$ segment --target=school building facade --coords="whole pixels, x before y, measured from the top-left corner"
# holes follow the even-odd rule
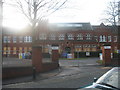
[[[102,47],[103,44],[107,44],[111,45],[111,52],[114,53],[112,52],[116,53],[120,44],[118,44],[118,33],[117,35],[118,30],[116,27],[110,26],[106,26],[103,24],[98,25],[100,26],[93,26],[89,23],[55,23],[51,24],[47,23],[41,23],[36,27],[34,35],[34,44],[40,46],[42,46],[42,51],[46,57],[50,55],[48,54],[51,54],[52,48],[51,50],[52,45],[58,45],[59,47],[59,53],[60,57],[66,57],[65,55],[69,53],[70,53],[75,57],[73,58],[87,57],[85,56],[97,57],[101,51]],[[7,28],[3,28],[3,56],[6,57],[18,57],[19,53],[25,53],[30,52],[32,51],[33,39],[32,37],[33,33],[31,29],[29,28],[27,28],[21,31],[22,32],[15,30],[11,30]]]

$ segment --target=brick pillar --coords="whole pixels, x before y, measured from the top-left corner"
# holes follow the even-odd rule
[[[111,65],[111,46],[103,46],[102,49],[103,61],[105,66],[110,65]]]
[[[32,63],[33,67],[35,67],[37,72],[40,72],[42,69],[42,47],[40,46],[33,46],[32,49]]]
[[[52,62],[58,62],[59,58],[59,50],[58,52],[59,48],[58,45],[52,45]]]

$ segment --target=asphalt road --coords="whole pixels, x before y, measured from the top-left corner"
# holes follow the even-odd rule
[[[96,60],[98,60],[98,58],[86,58],[88,59],[78,60],[59,60],[60,65],[62,70],[58,75],[48,78],[49,79],[40,80],[29,82],[16,83],[16,84],[3,85],[3,88],[81,88],[86,86],[92,84],[94,76],[95,77],[99,77],[109,70],[112,67],[105,67],[101,66],[96,63]]]

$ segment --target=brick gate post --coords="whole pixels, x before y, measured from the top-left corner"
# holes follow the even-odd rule
[[[33,49],[32,52],[32,64],[34,68],[35,66],[36,72],[40,72],[42,69],[42,47],[40,46],[33,46],[32,49]]]
[[[52,45],[52,62],[58,62],[59,58],[59,52],[58,49],[59,51],[59,46],[57,45]]]
[[[102,49],[103,61],[105,66],[111,65],[111,46],[109,45],[103,45]]]

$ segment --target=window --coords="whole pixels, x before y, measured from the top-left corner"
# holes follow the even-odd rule
[[[40,35],[39,33],[39,40],[46,40],[47,38],[46,39],[46,34],[45,33],[41,33]]]
[[[10,54],[10,49],[12,48],[8,47],[8,51],[7,54]]]
[[[92,48],[96,48],[97,46],[93,44],[92,47]]]
[[[16,47],[13,47],[13,54],[16,54]]]
[[[8,43],[10,43],[10,41],[11,37],[9,35],[8,37]]]
[[[19,47],[19,53],[22,53],[22,47]]]
[[[32,42],[32,37],[30,36],[25,36],[24,38],[24,42]]]
[[[91,35],[90,34],[86,34],[86,40],[91,40]]]
[[[71,34],[66,35],[68,36],[68,40],[74,40],[74,36]]]
[[[31,51],[32,51],[32,47],[29,47],[28,50]]]
[[[114,48],[114,52],[117,52],[118,49],[116,45]]]
[[[82,45],[75,45],[75,48],[82,48]]]
[[[13,43],[16,43],[17,41],[17,37],[15,36],[13,36]]]
[[[90,51],[91,46],[89,44],[85,44],[83,47],[83,51],[84,51],[87,52],[85,51]]]
[[[7,43],[8,39],[7,41],[7,36],[4,36],[3,41],[5,43]]]
[[[27,47],[24,47],[24,53],[27,53]]]
[[[3,54],[6,54],[7,50],[7,48],[5,47],[4,46],[3,51],[4,49]]]
[[[19,38],[19,42],[22,43],[23,41],[23,36],[20,36]]]
[[[64,40],[65,36],[64,34],[60,34],[59,36],[59,40]]]
[[[49,51],[49,46],[48,45],[44,45],[43,48],[43,53],[48,53]]]
[[[97,50],[97,46],[93,44],[92,46],[91,44],[91,51],[96,51]]]
[[[55,40],[56,38],[55,34],[50,34],[49,40],[50,39],[51,40]]]
[[[98,41],[98,36],[94,36],[95,41]]]
[[[114,42],[117,42],[117,36],[114,36]]]
[[[78,52],[82,51],[82,45],[75,45],[75,51]]]
[[[4,43],[10,43],[10,41],[11,37],[9,36],[4,36],[3,39]]]
[[[32,42],[32,38],[33,37],[29,36],[29,42]]]
[[[101,35],[100,38],[100,42],[106,42],[106,36],[105,35]]]
[[[82,34],[78,34],[77,36],[77,40],[83,40],[83,35]]]
[[[108,42],[111,42],[111,36],[108,36]]]
[[[24,42],[27,42],[27,36],[24,37]]]

